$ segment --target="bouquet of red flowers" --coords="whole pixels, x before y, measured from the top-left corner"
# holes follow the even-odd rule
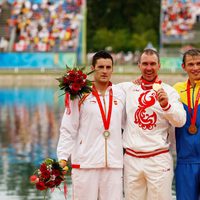
[[[81,98],[84,93],[88,93],[91,92],[92,88],[91,90],[92,81],[88,80],[87,77],[87,76],[93,72],[94,71],[92,71],[88,73],[84,73],[83,71],[85,68],[86,67],[80,68],[70,68],[67,66],[66,65],[67,70],[65,74],[61,77],[56,79],[59,81],[59,86],[60,90],[64,90],[64,94],[69,94],[71,100],[75,99],[75,98],[79,97]]]
[[[67,193],[67,188],[65,179],[64,175],[66,174],[68,169],[67,167],[63,168],[58,164],[60,163],[55,161],[55,160],[48,158],[44,160],[44,161],[40,166],[30,178],[30,182],[34,184],[35,184],[37,190],[44,191],[45,191],[44,200],[46,197],[46,193],[49,188],[53,191],[56,187],[59,188],[59,186],[63,181],[64,183],[64,194],[66,199]]]

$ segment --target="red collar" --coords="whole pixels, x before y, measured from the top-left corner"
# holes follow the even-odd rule
[[[158,83],[161,84],[162,82],[158,77],[157,75],[156,78],[152,81],[148,81],[144,79],[142,78],[144,77],[139,78],[141,79],[141,86],[143,90],[148,90],[152,89],[152,87],[154,83]]]

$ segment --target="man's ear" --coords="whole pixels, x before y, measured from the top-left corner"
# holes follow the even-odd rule
[[[95,68],[92,64],[91,67],[92,72]]]
[[[138,61],[137,64],[138,68],[140,68],[140,63]]]
[[[182,65],[181,65],[183,69],[184,70],[185,70],[185,66],[183,62]]]
[[[161,65],[160,61],[158,65],[159,67],[160,70]]]

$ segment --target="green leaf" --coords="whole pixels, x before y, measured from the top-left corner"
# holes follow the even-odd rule
[[[54,161],[53,159],[49,158],[47,158],[47,160],[46,158],[44,162],[48,165],[52,164]]]

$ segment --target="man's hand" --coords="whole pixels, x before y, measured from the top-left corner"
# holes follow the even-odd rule
[[[59,163],[60,167],[64,168],[67,164],[67,161],[65,160],[60,160]]]
[[[157,93],[157,99],[159,103],[162,108],[166,107],[168,104],[168,96],[166,92],[165,92],[163,88],[162,88],[158,90]]]

